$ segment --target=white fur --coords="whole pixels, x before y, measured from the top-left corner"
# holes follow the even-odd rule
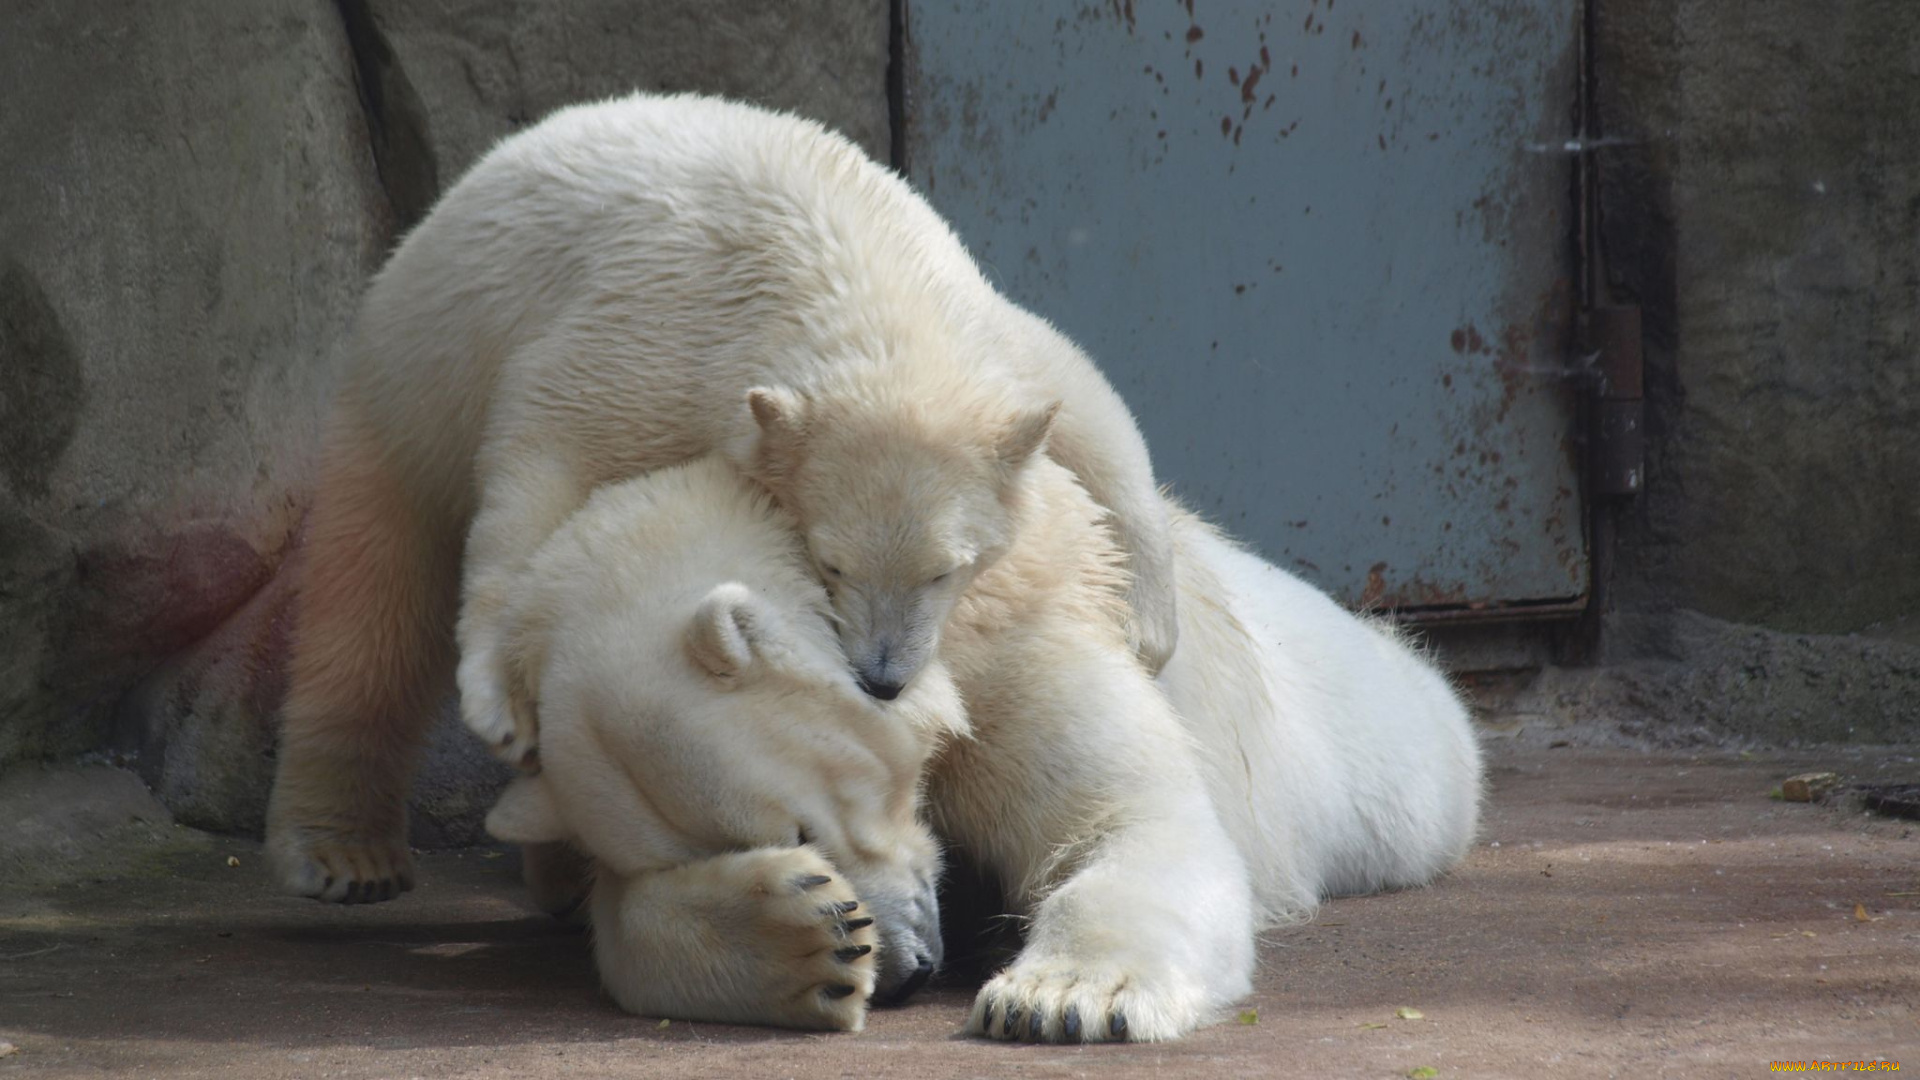
[[[717,99],[641,95],[563,110],[496,146],[405,239],[365,295],[330,424],[300,572],[300,606],[268,833],[268,854],[289,890],[329,900],[384,900],[412,886],[405,817],[406,787],[457,638],[462,716],[503,759],[522,763],[537,745],[534,727],[510,706],[500,613],[529,556],[597,487],[719,450],[748,455],[761,434],[748,408],[748,390],[859,396],[873,382],[911,373],[993,389],[1009,416],[1039,417],[1060,402],[1047,435],[1051,457],[1071,470],[1111,515],[1130,570],[1128,634],[1135,649],[1157,671],[1177,636],[1171,549],[1145,446],[1123,402],[1073,343],[993,291],[945,223],[899,178],[815,123]],[[931,581],[853,580],[835,594],[849,651],[887,686],[907,682],[927,659],[959,588],[954,576],[939,589]],[[921,566],[990,551],[921,551]]]
[[[389,443],[395,464],[411,472],[431,505],[463,503],[472,462],[479,478],[459,626],[461,707],[470,726],[514,761],[534,742],[507,711],[493,616],[527,556],[599,485],[741,442],[752,435],[746,393],[756,385],[805,386],[863,365],[951,368],[1021,388],[1035,403],[1066,400],[1055,450],[1117,514],[1144,581],[1168,595],[1164,529],[1143,444],[1125,407],[1078,349],[992,291],[944,222],[895,177],[816,124],[708,98],[639,96],[564,110],[497,147],[456,186],[400,248],[370,290],[358,334],[379,364],[354,371],[345,402]],[[1154,619],[1172,623],[1171,602],[1151,604]]]
[[[1319,898],[1425,884],[1464,857],[1476,829],[1482,788],[1481,754],[1466,710],[1438,670],[1386,624],[1350,614],[1316,589],[1240,547],[1192,515],[1181,513],[1173,520],[1182,616],[1181,645],[1158,680],[1201,747],[1213,798],[1250,867],[1265,922],[1287,921],[1310,913]]]
[[[709,458],[601,489],[540,548],[510,594],[503,618],[512,708],[539,716],[541,771],[512,783],[487,820],[495,836],[523,844],[574,844],[595,860],[592,915],[602,978],[623,1007],[655,1015],[857,1029],[869,995],[939,957],[934,884],[940,865],[936,846],[918,816],[922,769],[939,742],[966,729],[961,706],[945,668],[934,662],[897,701],[882,705],[856,689],[831,629],[826,597],[806,565],[791,519],[722,461]],[[572,903],[562,883],[534,878],[529,883],[561,909]],[[837,959],[835,949],[877,945],[873,954]],[[887,936],[846,923],[865,916],[878,919]],[[829,905],[857,896],[863,908],[856,917]]]
[[[1480,789],[1479,755],[1463,709],[1437,672],[1389,631],[1348,614],[1319,593],[1176,510],[1182,642],[1154,690],[1118,639],[1098,560],[1076,572],[1060,556],[1084,546],[1091,509],[1058,471],[1038,462],[1031,484],[1060,511],[1027,523],[1028,540],[983,580],[941,649],[967,699],[972,728],[928,765],[928,809],[945,838],[1006,879],[1011,913],[1028,921],[1024,952],[979,993],[970,1027],[993,1037],[1080,1040],[1175,1038],[1208,1021],[1250,989],[1255,928],[1309,913],[1322,895],[1424,884],[1462,856],[1475,826]],[[518,840],[568,835],[608,862],[623,860],[620,892],[596,892],[601,969],[628,1007],[694,1008],[671,976],[703,941],[708,963],[731,972],[725,994],[699,999],[701,1015],[801,1024],[774,1002],[800,974],[758,960],[765,934],[737,931],[740,950],[714,952],[702,922],[658,913],[723,909],[724,882],[750,880],[751,860],[709,864],[692,848],[672,875],[651,874],[605,834],[626,813],[639,785],[653,804],[683,789],[602,733],[599,759],[570,750],[588,719],[543,687],[543,785],[576,794],[580,825],[552,834],[495,826]],[[572,532],[623,538],[559,563],[543,552],[524,592],[570,596],[562,614],[644,569],[664,583],[689,576],[674,559],[659,570],[657,517],[687,522],[673,548],[702,551],[706,577],[767,562],[752,545],[786,546],[787,577],[796,581],[792,540],[734,518],[705,520],[624,496],[597,498],[547,546],[567,552]],[[824,759],[744,741],[754,753],[705,755],[693,779],[703,798],[673,801],[683,833],[766,788],[767,763],[795,790],[884,792],[886,782],[856,780]],[[645,597],[617,590],[564,636],[583,643],[649,632],[661,609]],[[567,676],[575,686],[621,688],[661,671],[601,650]],[[888,827],[876,801],[840,800],[836,835]],[[795,669],[815,663],[826,681],[847,679],[828,650],[815,648]],[[838,729],[845,703],[799,722]],[[1042,597],[1041,609],[1010,620],[1029,593]],[[737,483],[698,468],[676,479]],[[844,1008],[815,1024],[853,1022]],[[730,529],[703,545],[699,529]],[[783,603],[804,608],[804,588]]]

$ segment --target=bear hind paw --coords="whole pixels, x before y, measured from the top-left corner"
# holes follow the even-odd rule
[[[416,880],[412,854],[403,840],[388,838],[303,838],[269,844],[270,857],[283,887],[291,893],[333,903],[351,904],[383,902],[413,889]]]

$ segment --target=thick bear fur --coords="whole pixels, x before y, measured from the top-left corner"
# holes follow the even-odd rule
[[[290,682],[268,829],[268,853],[288,889],[330,901],[384,900],[411,886],[404,799],[428,719],[455,656],[463,719],[505,758],[525,765],[538,737],[532,718],[511,709],[500,613],[528,558],[597,487],[720,450],[765,461],[764,442],[815,403],[883,397],[937,423],[992,432],[995,455],[967,476],[945,473],[937,495],[977,528],[956,545],[903,552],[886,567],[812,561],[831,581],[843,648],[870,694],[896,695],[934,655],[948,614],[1008,540],[998,508],[1023,460],[1043,442],[1111,515],[1130,574],[1128,640],[1152,668],[1170,655],[1177,630],[1170,541],[1145,446],[1126,407],[1087,358],[1060,334],[994,292],[945,223],[899,179],[817,124],[715,99],[639,95],[562,111],[493,149],[404,241],[366,294],[323,452],[320,486],[308,520]],[[840,500],[793,506],[803,538],[832,540],[863,508]]]
[[[1095,507],[1068,475],[1041,457],[1027,467],[1011,553],[980,575],[952,618],[929,679],[951,673],[970,716],[912,729],[950,733],[925,769],[925,811],[944,841],[1006,886],[1006,910],[1026,925],[1024,951],[979,992],[970,1029],[995,1038],[1054,1041],[1174,1039],[1217,1015],[1250,988],[1256,930],[1307,916],[1322,896],[1425,884],[1462,857],[1475,831],[1481,788],[1480,756],[1465,711],[1440,673],[1385,626],[1347,613],[1326,597],[1171,505],[1182,622],[1179,646],[1155,685],[1131,654],[1122,635],[1117,558]],[[861,1012],[849,996],[794,1017],[793,985],[820,987],[822,975],[764,964],[765,942],[790,931],[734,931],[740,953],[705,956],[700,963],[762,974],[733,980],[724,1010],[684,997],[675,974],[710,936],[693,915],[739,887],[722,909],[789,911],[794,890],[752,886],[749,876],[788,860],[846,851],[845,835],[902,828],[855,793],[876,790],[811,757],[743,742],[735,767],[698,768],[704,803],[674,798],[679,782],[603,735],[590,743],[601,756],[581,756],[574,732],[589,721],[561,695],[542,689],[526,706],[540,710],[544,772],[523,787],[599,791],[580,777],[600,770],[677,807],[683,832],[738,818],[710,808],[753,802],[765,770],[835,803],[809,846],[778,845],[779,813],[764,835],[727,834],[752,852],[650,874],[628,856],[596,889],[593,908],[601,970],[623,1004],[662,1013],[829,1027],[857,1025]],[[553,625],[556,638],[601,640],[681,632],[679,612],[729,564],[759,566],[752,541],[790,552],[792,540],[734,523],[710,541],[719,558],[705,574],[686,574],[680,556],[650,554],[653,543],[601,545],[591,558],[541,559],[521,587],[533,596],[618,598],[577,626]],[[697,678],[603,647],[562,663],[541,633],[513,632],[516,655],[565,669],[566,682],[612,694],[674,695]],[[648,534],[652,518],[699,515],[623,498],[596,499],[570,527],[613,537]],[[502,832],[515,840],[570,840],[599,858],[622,845],[592,838],[592,810]],[[899,925],[897,897],[881,898],[879,937],[926,941],[925,925]],[[686,595],[658,604],[622,585],[649,574]],[[618,822],[630,797],[598,793],[590,803]],[[828,649],[814,651],[820,680],[846,680]],[[894,773],[895,799],[920,791],[920,780]],[[795,626],[818,616],[800,603],[778,621]],[[865,854],[847,877],[885,877]],[[742,483],[711,469],[689,475],[730,488]],[[903,858],[904,880],[917,880],[925,861]]]
[[[828,599],[806,558],[791,519],[720,459],[709,458],[603,488],[539,549],[509,595],[503,633],[515,704],[539,715],[541,774],[517,778],[488,819],[495,836],[525,844],[564,844],[593,854],[595,885],[590,909],[602,979],[621,1006],[642,1014],[819,1028],[859,1028],[870,995],[893,995],[925,978],[941,958],[937,908],[938,849],[920,814],[923,767],[943,739],[965,730],[964,711],[945,669],[934,661],[892,702],[880,702],[859,690],[834,633]],[[574,905],[585,885],[549,847],[527,848],[529,885],[556,914]]]

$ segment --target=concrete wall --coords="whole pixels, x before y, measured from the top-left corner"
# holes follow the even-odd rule
[[[1920,612],[1920,149],[1920,6],[1904,0],[1864,0],[1819,4],[1790,0],[1599,0],[1599,103],[1606,132],[1634,143],[1602,152],[1604,251],[1616,298],[1642,303],[1647,324],[1651,443],[1646,492],[1621,537],[1620,602],[1632,608],[1683,607],[1721,619],[1799,632],[1844,633]]]
[[[1630,716],[1639,733],[1658,738],[1741,735],[1767,740],[1920,740],[1920,637],[1908,620],[1920,610],[1920,5],[1906,0],[1748,0],[1595,0],[1597,99],[1602,135],[1626,142],[1598,152],[1607,299],[1644,308],[1649,438],[1645,493],[1621,514],[1612,607],[1603,638],[1604,671],[1575,682],[1565,703]]]
[[[142,772],[183,821],[215,828],[257,828],[267,791],[289,611],[282,569],[295,545],[338,343],[365,280],[398,234],[494,140],[567,103],[642,89],[713,91],[794,110],[841,128],[883,159],[888,153],[886,0],[248,0],[21,0],[0,12],[0,63],[10,95],[0,114],[0,762],[75,755],[107,746],[133,753]],[[467,742],[443,731],[415,810],[424,843],[470,836],[480,802]]]

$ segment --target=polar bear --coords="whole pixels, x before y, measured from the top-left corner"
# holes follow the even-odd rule
[[[1196,758],[1200,795],[1223,824],[1251,889],[1251,909],[1243,909],[1226,863],[1198,875],[1182,828],[1152,829],[1124,841],[1156,846],[1132,853],[1101,902],[1055,906],[1065,889],[1018,877],[1024,865],[1060,875],[1037,851],[1011,861],[998,842],[1006,821],[1057,815],[1059,794],[1040,784],[1004,789],[973,771],[1000,753],[988,736],[954,741],[931,763],[927,799],[938,833],[1007,886],[1010,912],[1031,916],[1024,951],[977,994],[968,1030],[997,1039],[1039,1041],[1170,1039],[1214,1018],[1249,989],[1240,948],[1256,931],[1305,920],[1323,898],[1426,885],[1464,858],[1477,829],[1484,782],[1481,754],[1467,711],[1444,676],[1388,624],[1350,614],[1317,589],[1255,555],[1169,499],[1181,625],[1177,650],[1154,682],[1179,722],[1182,746]],[[1104,800],[1094,828],[1061,833],[1085,837],[1152,812],[1134,803],[1135,788],[1168,782],[1164,765],[1106,759],[1122,734],[1088,724],[1076,732],[1037,732],[1017,749],[1042,762],[1048,776],[1075,773],[1061,758],[1098,758],[1104,775],[1082,782]],[[1193,938],[1173,963],[1212,980],[1203,1008],[1167,1007],[1183,998],[1141,987],[1133,978],[1167,970],[1151,950],[1180,949],[1180,930],[1212,919],[1229,929],[1230,950],[1207,938]],[[1102,964],[1128,972],[1123,980],[1099,977]],[[1183,765],[1171,772],[1180,786],[1195,782]]]
[[[1132,655],[1123,634],[1121,562],[1096,506],[1068,473],[1040,455],[1018,468],[1005,529],[1018,538],[959,601],[932,667],[899,700],[923,693],[922,679],[951,675],[968,716],[917,728],[946,734],[925,769],[925,813],[945,842],[1006,886],[1005,910],[1027,926],[1024,950],[978,994],[970,1030],[996,1038],[1054,1041],[1178,1038],[1250,990],[1256,929],[1308,914],[1321,896],[1427,883],[1463,855],[1476,825],[1480,792],[1479,753],[1463,709],[1442,677],[1390,631],[1348,614],[1314,590],[1172,507],[1182,642],[1155,684]],[[601,733],[555,682],[515,678],[516,707],[540,715],[543,773],[520,781],[491,823],[505,839],[572,842],[599,859],[620,847],[625,814],[761,849],[651,873],[626,854],[595,889],[592,908],[601,973],[625,1006],[655,1013],[690,1008],[679,974],[703,948],[697,970],[727,969],[725,1013],[707,996],[702,1015],[806,1026],[853,1026],[864,1013],[848,990],[831,1013],[817,1009],[825,975],[766,961],[801,923],[815,936],[814,960],[832,955],[831,914],[765,868],[784,858],[835,857],[844,836],[891,821],[861,800],[838,799],[845,776],[812,757],[737,740],[695,769],[696,799],[661,744],[637,748]],[[963,537],[929,477],[995,465],[1002,434],[988,427],[971,436],[939,426],[965,399],[948,399],[911,438],[896,402],[781,398],[753,460],[794,505],[811,505],[815,488],[855,498],[864,527],[897,539],[918,528]],[[654,558],[655,518],[686,516],[662,504],[597,499],[550,542],[580,553],[562,561],[540,555],[517,587],[563,614],[507,628],[514,670],[563,670],[564,684],[616,697],[653,678],[657,664],[633,664],[624,644],[564,660],[545,643],[551,635],[619,644],[674,608],[599,582],[641,574]],[[834,804],[806,819],[815,844],[770,851],[791,811],[763,831],[729,831],[771,773]],[[899,885],[872,907],[883,949],[926,951],[928,925],[900,919]],[[782,528],[828,530],[805,546],[837,559],[872,549],[847,526],[781,514]],[[924,882],[925,855],[911,843],[895,881]],[[590,553],[564,538],[579,528],[612,538]],[[699,928],[713,909],[739,930],[720,936]],[[730,539],[717,564],[757,562]],[[812,654],[827,678],[846,680],[825,649]],[[793,543],[735,527],[750,542]],[[879,875],[868,856],[850,878]],[[881,580],[897,571],[885,565],[860,569]],[[679,586],[692,598],[707,582]]]
[[[382,901],[412,886],[404,798],[432,701],[455,657],[463,718],[507,759],[527,765],[537,732],[509,707],[499,613],[528,556],[600,485],[727,448],[745,454],[791,393],[859,395],[902,373],[995,386],[1003,399],[991,421],[1003,435],[998,463],[955,497],[983,505],[1001,497],[1001,475],[1042,442],[1110,514],[1127,567],[1129,641],[1154,668],[1171,653],[1178,626],[1167,525],[1144,443],[1127,408],[1088,359],[1062,335],[994,292],[946,224],[898,178],[814,123],[714,99],[641,95],[565,110],[496,146],[401,244],[364,298],[327,437],[298,580],[300,603],[268,830],[268,854],[289,890],[332,901]],[[938,635],[972,575],[1000,555],[999,537],[986,531],[954,550],[921,552],[918,580],[861,580],[861,566],[840,566],[833,593],[846,651],[865,690],[882,699],[899,692],[937,651]]]
[[[761,436],[743,456],[746,471],[792,513],[809,552],[822,566],[830,592],[858,591],[848,579],[954,589],[959,597],[937,638],[925,620],[858,596],[838,610],[872,609],[874,625],[897,620],[906,639],[938,651],[965,702],[971,736],[949,744],[929,776],[930,816],[938,832],[1008,887],[1008,912],[1029,924],[1025,949],[991,989],[1019,1006],[1035,1034],[1051,1039],[1176,1037],[1249,990],[1253,965],[1254,902],[1247,867],[1209,797],[1191,738],[1125,638],[1125,567],[1102,509],[1070,473],[1042,452],[1052,412],[1013,413],[998,387],[911,369],[865,374],[859,389],[763,391],[752,396]]]
[[[827,596],[804,553],[792,521],[726,463],[708,457],[601,489],[540,547],[511,591],[502,616],[510,689],[519,707],[539,712],[543,771],[514,781],[488,819],[494,835],[524,844],[563,843],[593,853],[595,880],[590,911],[602,979],[622,1007],[645,1014],[814,1028],[858,1028],[869,998],[905,996],[940,960],[937,907],[938,850],[919,814],[924,764],[941,741],[966,732],[965,713],[943,666],[936,659],[891,703],[861,691],[838,646]],[[535,893],[566,899],[568,882],[540,874],[547,851],[535,846],[527,868]]]

